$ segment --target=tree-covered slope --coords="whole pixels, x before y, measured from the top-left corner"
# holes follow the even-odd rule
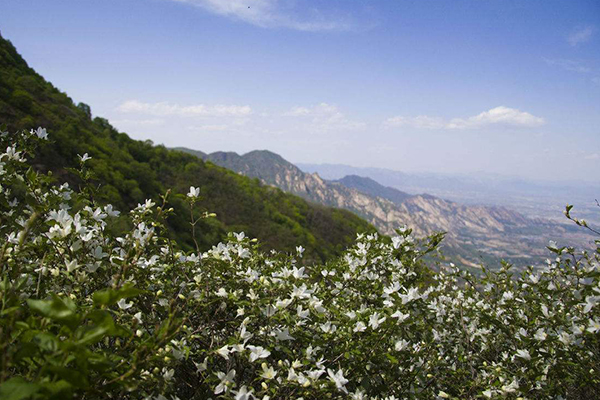
[[[249,236],[258,238],[266,247],[291,252],[297,244],[306,247],[307,259],[316,258],[323,260],[340,253],[354,238],[357,232],[375,230],[368,223],[346,211],[310,204],[299,198],[270,187],[266,187],[257,180],[244,177],[190,155],[146,142],[133,140],[113,127],[103,118],[91,118],[90,107],[84,104],[75,105],[72,100],[29,67],[10,42],[0,37],[0,122],[11,132],[41,126],[47,128],[51,139],[50,144],[39,150],[41,154],[35,161],[36,167],[42,170],[51,170],[61,179],[77,186],[78,180],[62,166],[73,167],[79,164],[78,154],[87,153],[93,158],[88,162],[99,188],[97,194],[101,199],[123,208],[129,208],[148,198],[157,199],[170,188],[175,193],[186,193],[190,186],[200,187],[203,209],[217,214],[217,218],[205,220],[198,226],[200,247],[206,248],[217,243],[230,231],[245,231]],[[190,211],[182,196],[171,195],[169,204],[175,208],[175,215],[168,222],[172,236],[184,246],[191,246],[193,242],[189,223]]]

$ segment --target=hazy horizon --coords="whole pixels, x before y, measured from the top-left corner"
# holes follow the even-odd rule
[[[438,174],[489,174],[555,182],[573,179],[595,183],[600,167],[600,3],[594,1],[455,1],[410,2],[406,1],[321,1],[299,2],[275,0],[141,0],[92,2],[27,0],[0,4],[0,32],[14,43],[33,68],[72,98],[90,105],[94,115],[103,117],[134,138],[172,146],[183,146],[209,153],[220,150],[244,153],[256,149],[268,149],[295,163],[336,164]]]

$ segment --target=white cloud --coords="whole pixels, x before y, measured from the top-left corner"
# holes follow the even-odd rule
[[[585,156],[583,157],[587,160],[596,160],[600,159],[600,154],[598,153],[591,153],[593,154],[588,154]]]
[[[202,132],[206,131],[213,132],[222,132],[230,130],[232,128],[228,125],[220,124],[207,124],[209,125],[192,126],[188,126],[187,129],[193,131],[198,131]]]
[[[306,116],[310,114],[311,110],[305,107],[292,107],[290,110],[283,114],[285,116]]]
[[[307,128],[310,131],[329,131],[354,130],[363,128],[367,125],[362,122],[350,120],[341,112],[337,106],[326,103],[321,103],[317,105],[309,107],[293,107],[282,115],[285,117],[290,117],[299,118],[303,120],[308,120],[309,124]]]
[[[494,125],[506,125],[520,127],[535,127],[543,125],[545,123],[544,119],[516,109],[503,106],[499,106],[471,117],[465,118],[456,118],[446,121],[441,118],[427,116],[409,117],[397,116],[389,118],[385,121],[385,125],[392,127],[396,127],[407,126],[420,129],[447,129],[451,130],[458,129],[471,129]]]
[[[566,59],[543,59],[547,64],[553,66],[557,66],[565,70],[574,72],[583,73],[588,73],[592,70],[578,61]]]
[[[570,34],[567,38],[567,40],[571,46],[576,46],[582,43],[584,43],[590,40],[595,31],[594,26],[586,26],[576,30]]]
[[[392,117],[386,120],[386,125],[393,127],[404,126],[410,126],[415,128],[424,129],[442,129],[446,127],[446,123],[442,119],[434,117],[430,117],[425,115],[414,117],[406,117],[400,116]]]
[[[347,18],[343,18],[338,15],[330,16],[325,15],[319,10],[312,7],[306,7],[302,8],[294,5],[296,3],[283,0],[171,0],[196,6],[218,15],[241,21],[264,28],[276,28],[280,27],[304,31],[332,31],[352,29],[353,25]],[[308,14],[302,11],[309,10]]]
[[[168,116],[172,115],[181,116],[223,117],[244,117],[252,114],[252,110],[250,106],[226,105],[217,105],[209,106],[202,104],[186,106],[182,106],[165,102],[153,103],[146,103],[135,100],[129,100],[120,105],[117,110],[123,113],[136,113],[160,116]]]
[[[119,125],[134,126],[149,126],[162,125],[165,121],[162,119],[145,119],[141,120],[129,119],[120,119],[111,121],[114,125],[121,126]]]
[[[497,124],[502,124],[526,127],[534,127],[542,125],[545,123],[544,119],[516,109],[500,106],[483,112],[476,116],[470,117],[466,119],[456,118],[450,121],[448,125],[448,129],[474,128],[486,125]]]

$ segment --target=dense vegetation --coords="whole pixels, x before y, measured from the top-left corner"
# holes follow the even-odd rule
[[[77,174],[81,181],[81,192],[53,184],[50,177],[36,172],[28,163],[35,147],[44,148],[48,133],[42,129],[0,135],[0,205],[0,237],[5,239],[0,249],[0,397],[4,400],[47,399],[198,399],[217,398],[242,400],[306,398],[399,399],[551,398],[592,399],[600,390],[600,243],[592,254],[549,245],[552,256],[545,268],[513,276],[509,266],[478,278],[451,266],[434,273],[421,260],[441,242],[441,234],[419,243],[407,229],[390,239],[373,234],[359,236],[342,256],[328,263],[302,265],[303,247],[298,247],[294,254],[264,254],[243,233],[231,234],[228,240],[204,252],[184,252],[165,235],[170,211],[168,195],[159,205],[149,200],[122,215],[130,229],[115,236],[112,227],[120,218],[116,208],[95,201],[96,188],[89,184],[91,158],[82,154]],[[191,187],[185,200],[192,209],[202,204],[196,187]]]
[[[87,153],[92,157],[88,166],[100,188],[94,193],[99,203],[110,203],[120,208],[131,208],[148,198],[156,200],[169,189],[180,193],[185,192],[190,185],[200,188],[203,210],[197,211],[197,215],[206,210],[216,213],[218,218],[199,222],[197,242],[203,251],[224,239],[229,231],[245,231],[249,236],[258,238],[267,249],[291,251],[301,242],[305,247],[308,260],[325,260],[340,253],[353,239],[357,232],[375,231],[371,226],[349,212],[315,205],[272,188],[262,186],[258,181],[243,177],[189,155],[147,142],[133,140],[110,125],[105,119],[96,117],[92,121],[90,107],[81,103],[76,106],[69,97],[55,88],[29,67],[9,41],[0,37],[0,123],[5,123],[8,130],[32,129],[42,124],[51,134],[51,143],[41,149],[34,161],[35,168],[44,171],[51,170],[58,179],[76,186],[82,182],[67,170],[78,165],[78,155]],[[172,196],[170,204],[175,210],[167,222],[170,235],[185,249],[195,248],[188,219],[191,210],[181,197]]]

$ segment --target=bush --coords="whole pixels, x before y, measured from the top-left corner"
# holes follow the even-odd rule
[[[1,133],[0,176],[0,234],[5,240],[1,246],[0,399],[195,399],[218,398],[252,399],[326,398],[381,399],[484,398],[590,398],[600,391],[598,368],[600,360],[600,249],[591,255],[550,244],[553,255],[546,266],[513,277],[507,264],[498,272],[485,271],[480,279],[449,264],[436,273],[421,261],[441,243],[441,234],[416,242],[407,228],[391,239],[374,235],[360,235],[343,256],[325,264],[301,266],[302,246],[293,254],[261,253],[256,242],[240,232],[207,252],[183,252],[168,237],[165,223],[172,211],[168,204],[170,196],[197,205],[199,191],[192,187],[188,195],[167,193],[157,204],[149,199],[121,217],[111,206],[94,202],[96,187],[83,185],[81,192],[53,184],[50,176],[36,173],[26,162],[46,139],[45,129],[17,134]],[[86,154],[77,173],[83,183],[90,181]],[[193,238],[211,215],[190,221]]]

